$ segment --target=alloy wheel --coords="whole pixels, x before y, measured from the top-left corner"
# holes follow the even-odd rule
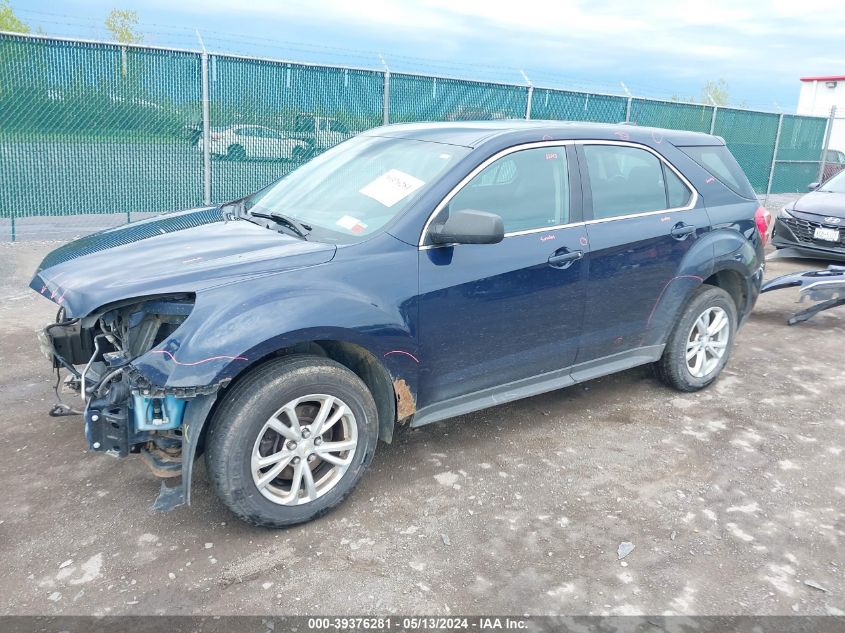
[[[730,320],[725,310],[720,307],[709,307],[694,322],[687,339],[686,352],[686,359],[687,367],[691,375],[696,378],[705,378],[717,369],[726,352],[730,335]]]
[[[291,506],[311,502],[329,492],[342,479],[353,459],[358,441],[357,425],[351,409],[339,398],[323,394],[311,394],[292,400],[281,407],[265,422],[254,443],[251,460],[251,473],[256,487],[264,497],[277,504]]]

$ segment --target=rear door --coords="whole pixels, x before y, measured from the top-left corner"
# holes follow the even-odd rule
[[[656,152],[644,146],[616,141],[581,142],[577,147],[583,189],[587,233],[589,240],[588,285],[585,313],[585,338],[578,356],[579,363],[629,351],[641,346],[658,301],[670,282],[696,283],[700,280],[685,277],[680,270],[685,255],[703,232],[709,231],[709,218],[695,191],[685,178]]]
[[[420,308],[419,338],[422,354],[418,405],[422,406],[568,367],[575,361],[582,326],[586,275],[586,237],[581,219],[580,182],[568,167],[576,160],[571,147],[543,144],[507,153],[484,167],[452,197],[433,223],[445,220],[451,210],[474,209],[496,213],[503,218],[506,236],[499,244],[442,246],[422,245],[419,252]]]

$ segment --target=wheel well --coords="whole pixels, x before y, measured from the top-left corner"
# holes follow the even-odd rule
[[[724,270],[715,273],[703,281],[704,284],[715,286],[725,290],[732,298],[737,309],[737,314],[742,314],[746,299],[745,294],[745,286],[743,277],[736,271],[730,270]]]
[[[389,374],[372,354],[364,348],[355,344],[341,341],[321,340],[311,344],[323,350],[325,356],[345,366],[356,374],[366,385],[374,398],[379,418],[379,438],[387,443],[392,441],[397,412],[397,395]]]

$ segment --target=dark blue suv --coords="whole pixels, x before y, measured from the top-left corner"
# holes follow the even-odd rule
[[[664,382],[685,392],[701,389],[717,378],[728,359],[738,328],[754,306],[763,276],[763,248],[770,218],[721,139],[703,134],[625,126],[545,122],[500,121],[402,125],[377,128],[338,145],[257,193],[221,206],[169,214],[79,239],[48,254],[31,285],[60,306],[56,321],[40,336],[43,350],[82,397],[88,446],[120,457],[137,452],[164,481],[155,508],[167,509],[189,501],[193,460],[204,452],[210,477],[222,500],[242,519],[265,526],[286,526],[318,517],[346,498],[371,462],[378,440],[390,442],[396,425],[418,426],[649,363]]]

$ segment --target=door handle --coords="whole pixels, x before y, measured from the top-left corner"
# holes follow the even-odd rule
[[[680,222],[675,225],[670,232],[672,237],[678,240],[684,240],[689,236],[695,233],[697,227]]]
[[[571,266],[574,262],[583,258],[583,251],[579,250],[550,255],[548,259],[549,265],[556,268],[565,269]]]

